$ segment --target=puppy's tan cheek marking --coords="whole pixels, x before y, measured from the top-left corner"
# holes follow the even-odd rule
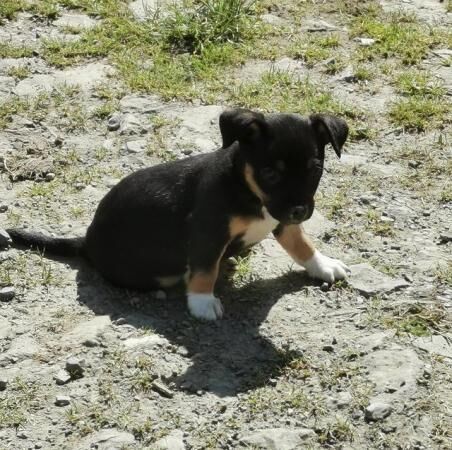
[[[252,167],[248,164],[245,164],[244,173],[244,177],[247,184],[251,191],[263,202],[267,199],[267,197],[257,184],[255,179],[254,176],[254,171]]]
[[[304,233],[302,227],[299,225],[289,225],[284,227],[282,231],[275,237],[280,244],[295,261],[307,261],[314,255],[315,249],[313,244]]]

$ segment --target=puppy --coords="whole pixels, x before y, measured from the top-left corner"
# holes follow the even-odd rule
[[[219,122],[223,143],[222,148],[214,152],[142,169],[124,178],[101,201],[84,238],[54,238],[18,229],[7,230],[15,245],[31,246],[56,255],[85,257],[108,281],[121,287],[142,290],[165,288],[185,280],[187,287],[188,306],[192,315],[200,319],[213,320],[223,317],[221,301],[213,295],[221,259],[259,242],[271,232],[287,253],[313,277],[330,283],[346,277],[348,269],[342,262],[323,255],[316,249],[304,233],[300,224],[311,217],[314,207],[314,196],[322,174],[325,148],[330,142],[339,158],[348,133],[346,121],[332,115],[316,114],[306,118],[293,114],[263,114],[244,109],[231,109],[222,113]]]

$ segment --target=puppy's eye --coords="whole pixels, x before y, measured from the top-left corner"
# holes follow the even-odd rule
[[[266,183],[270,185],[274,185],[278,183],[281,179],[281,175],[277,170],[270,168],[264,168],[260,170],[260,176],[262,180]]]

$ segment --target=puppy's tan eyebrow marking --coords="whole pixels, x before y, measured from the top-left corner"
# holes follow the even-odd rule
[[[254,171],[252,167],[248,164],[245,164],[244,173],[245,180],[250,190],[263,202],[265,201],[267,197],[257,184],[254,177]]]

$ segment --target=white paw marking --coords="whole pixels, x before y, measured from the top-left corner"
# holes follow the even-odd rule
[[[345,279],[350,272],[350,269],[343,263],[339,260],[331,258],[322,254],[316,250],[313,256],[309,260],[301,262],[300,263],[307,271],[310,277],[322,280],[329,283],[332,283],[338,280]]]
[[[212,294],[189,293],[187,294],[188,302],[188,307],[191,315],[199,319],[208,320],[215,320],[221,318],[223,315],[223,308],[220,300]]]

